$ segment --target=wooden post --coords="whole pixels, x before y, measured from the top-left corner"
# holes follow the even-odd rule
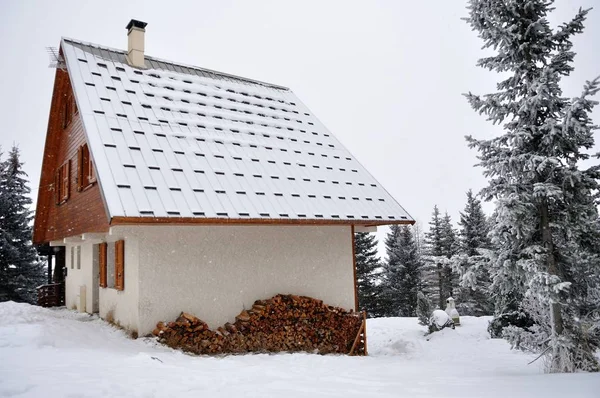
[[[367,316],[366,311],[363,311],[363,322],[364,326],[363,330],[364,336],[364,356],[366,356],[368,355],[367,342],[367,331],[366,327],[367,321]]]
[[[355,311],[359,311],[359,299],[358,292],[357,271],[356,266],[355,243],[355,226],[351,224],[351,233],[352,255],[353,272],[354,280],[354,285],[355,307]]]
[[[354,355],[354,352],[360,340],[361,335],[365,326],[365,324],[363,320],[359,329],[353,344],[349,353],[350,357]]]
[[[53,283],[52,276],[52,268],[53,258],[52,254],[48,254],[47,257],[47,280],[48,284],[52,284]]]

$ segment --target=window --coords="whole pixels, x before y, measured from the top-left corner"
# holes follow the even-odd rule
[[[71,251],[70,255],[71,259],[71,269],[78,268],[76,269],[81,269],[81,246],[71,246]]]
[[[108,243],[103,243],[99,245],[99,272],[100,270],[99,282],[100,286],[106,288],[106,287],[113,288],[117,290],[124,290],[124,240],[119,240],[119,241]]]
[[[56,204],[59,205],[67,201],[69,197],[70,189],[70,160],[60,166],[57,171],[55,177],[55,186]]]
[[[65,99],[63,106],[63,128],[67,128],[70,124],[73,119],[73,115],[77,113],[77,107],[74,99],[72,95],[67,95]]]
[[[87,144],[81,145],[78,150],[78,161],[77,184],[77,190],[80,191],[84,190],[95,183],[96,181],[92,160],[89,152],[89,148]]]

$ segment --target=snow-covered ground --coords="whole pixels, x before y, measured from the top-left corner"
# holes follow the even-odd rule
[[[600,397],[600,374],[542,374],[538,362],[526,365],[534,357],[511,350],[505,341],[489,339],[486,330],[488,318],[461,317],[462,326],[454,330],[445,330],[426,338],[414,318],[391,318],[370,320],[368,324],[369,357],[325,356],[306,354],[251,355],[218,357],[194,357],[157,345],[153,339],[130,340],[125,334],[95,317],[62,309],[47,309],[9,302],[0,304],[0,396],[39,397],[340,397],[542,397]]]

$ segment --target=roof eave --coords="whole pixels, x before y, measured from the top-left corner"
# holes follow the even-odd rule
[[[356,225],[373,226],[396,225],[412,225],[416,222],[412,219],[400,220],[398,219],[392,220],[338,219],[272,219],[267,218],[263,219],[249,218],[209,218],[187,217],[134,217],[119,216],[111,218],[110,226],[127,225]]]

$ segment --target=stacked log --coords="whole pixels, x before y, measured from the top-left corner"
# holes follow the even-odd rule
[[[234,323],[228,323],[214,330],[210,330],[205,322],[194,316],[184,312],[173,322],[159,322],[153,333],[163,343],[173,348],[178,348],[191,353],[200,354],[244,353],[249,352],[296,352],[300,351],[324,354],[334,353],[345,354],[349,353],[357,339],[363,320],[361,314],[324,304],[322,301],[308,297],[291,295],[278,295],[270,299],[256,301],[251,309],[242,311],[236,318]],[[365,353],[363,340],[358,339],[359,343],[354,352],[360,355]]]

